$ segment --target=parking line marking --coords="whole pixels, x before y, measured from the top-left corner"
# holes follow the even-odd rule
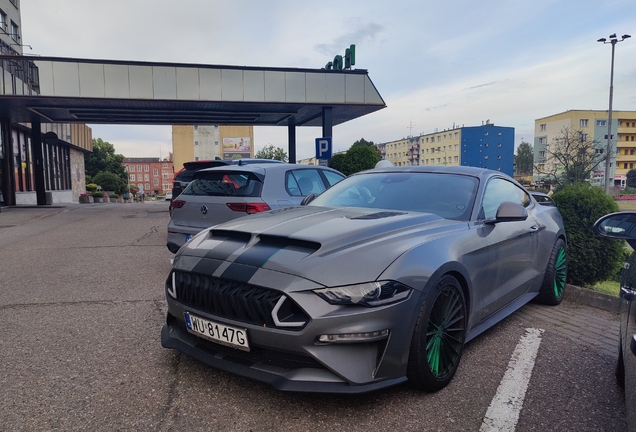
[[[504,376],[501,381],[496,393],[485,415],[480,432],[514,431],[518,420],[535,362],[544,329],[527,328],[526,333],[522,336],[513,353]]]

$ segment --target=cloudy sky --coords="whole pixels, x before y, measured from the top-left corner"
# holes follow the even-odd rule
[[[356,69],[366,69],[388,107],[334,128],[334,149],[345,150],[357,139],[384,142],[461,125],[474,126],[488,120],[497,125],[515,127],[516,144],[524,140],[532,143],[534,120],[571,109],[608,110],[611,48],[596,41],[613,33],[635,36],[616,46],[614,85],[614,110],[636,110],[636,1],[632,0],[481,0],[403,0],[322,0],[318,2],[283,0],[47,0],[22,0],[22,34],[26,55],[247,66],[320,68],[351,44],[356,44]],[[171,130],[169,126],[92,125],[94,136],[114,144],[117,152],[129,157],[157,157],[171,152]],[[254,144],[257,150],[268,144],[287,148],[287,130],[283,127],[256,127]],[[321,128],[297,128],[298,158],[313,157],[315,138],[321,136]]]

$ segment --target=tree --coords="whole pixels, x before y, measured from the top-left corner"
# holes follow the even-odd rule
[[[279,147],[275,147],[271,144],[269,144],[255,154],[255,158],[268,159],[279,160],[284,162],[288,162],[288,157],[287,153],[283,149]]]
[[[525,142],[521,142],[517,149],[517,154],[514,159],[515,164],[516,168],[516,174],[524,176],[533,174],[533,164],[534,160],[533,149],[529,143]]]
[[[115,150],[113,145],[98,138],[92,140],[93,147],[93,151],[85,156],[85,163],[86,179],[87,183],[94,181],[92,178],[101,172],[107,172],[115,174],[126,184],[127,183],[128,175],[123,165],[124,156],[120,154],[115,154]]]
[[[92,181],[98,185],[102,187],[102,190],[109,191],[113,191],[119,194],[122,194],[127,191],[127,182],[122,180],[117,174],[110,172],[105,171],[101,171],[94,176]]]
[[[534,169],[540,174],[553,181],[560,187],[573,184],[582,183],[589,180],[594,170],[605,161],[607,157],[602,148],[596,148],[598,143],[581,130],[565,127],[553,140],[552,145],[546,146],[544,160],[535,165]]]
[[[370,148],[374,150],[379,160],[381,157],[380,151],[374,143],[373,141],[367,141],[363,138],[360,139],[353,143],[351,147],[358,146],[365,146]]]
[[[564,224],[568,239],[568,283],[580,286],[591,286],[597,282],[607,280],[615,276],[622,263],[623,242],[601,237],[595,234],[593,227],[594,222],[603,215],[618,211],[618,206],[612,197],[606,195],[604,189],[584,184],[567,185],[552,196],[563,218]]]
[[[374,149],[368,146],[361,145],[357,145],[351,147],[344,155],[339,171],[346,175],[350,175],[361,171],[374,168],[379,159]]]
[[[626,186],[632,188],[636,188],[636,170],[632,169],[627,172],[626,177]]]
[[[334,154],[330,160],[328,165],[329,167],[341,172],[344,173],[344,171],[343,171],[346,158],[346,153],[337,153],[339,154]]]

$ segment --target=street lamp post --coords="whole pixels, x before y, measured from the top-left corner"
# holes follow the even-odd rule
[[[612,48],[611,61],[610,86],[609,99],[608,126],[606,155],[605,168],[605,188],[606,194],[610,193],[611,186],[610,179],[610,173],[612,149],[611,138],[612,113],[613,93],[613,85],[614,63],[615,47],[617,43],[623,41],[631,36],[626,34],[622,36],[621,40],[618,40],[615,33],[609,36],[609,41],[605,38],[598,39],[598,42],[606,44],[611,44]]]

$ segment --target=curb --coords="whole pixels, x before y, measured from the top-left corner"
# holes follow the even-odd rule
[[[610,312],[617,313],[619,312],[619,298],[611,295],[598,292],[588,289],[568,284],[565,289],[564,300],[567,301],[597,308]]]

